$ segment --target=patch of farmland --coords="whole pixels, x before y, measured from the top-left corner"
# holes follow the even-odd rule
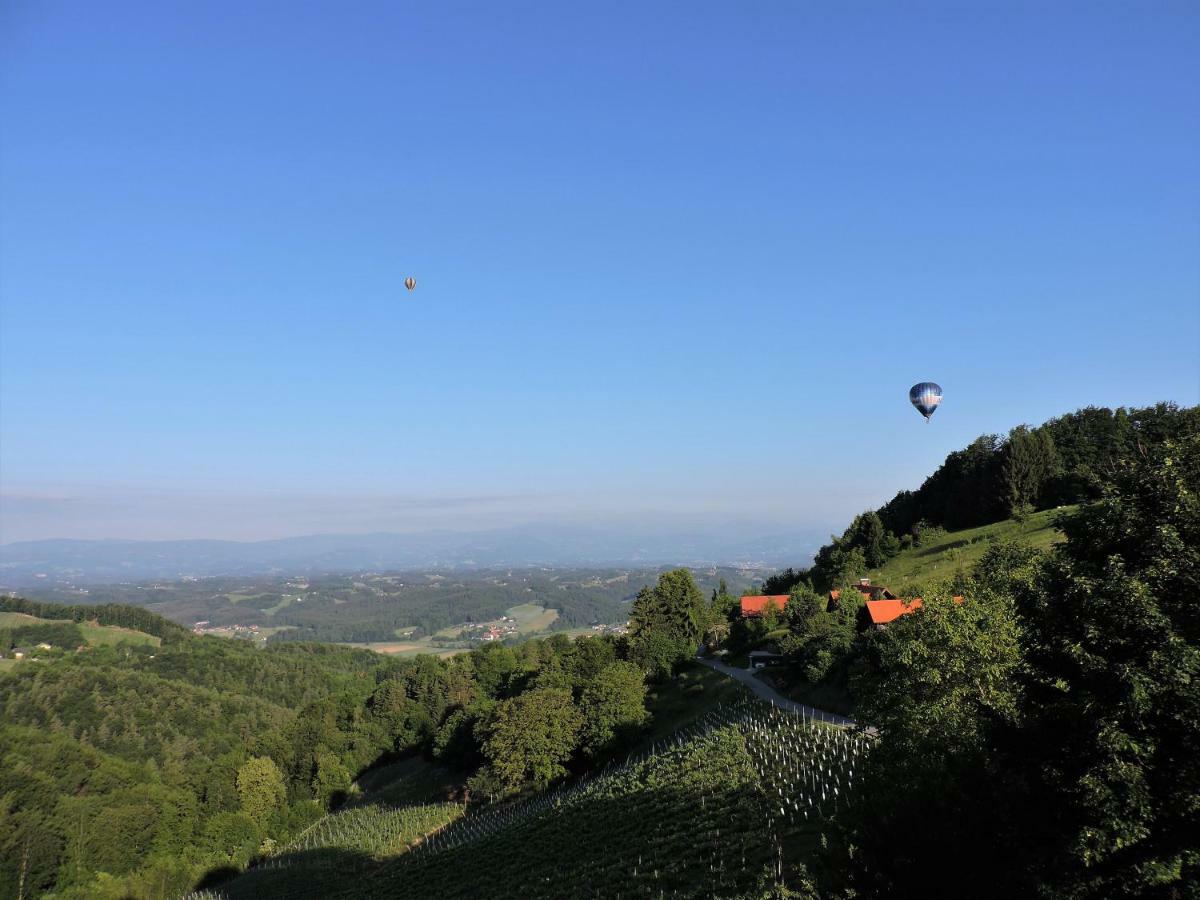
[[[463,649],[447,649],[439,648],[430,643],[422,641],[397,641],[395,642],[368,642],[346,643],[342,645],[358,648],[365,649],[391,656],[405,657],[426,654],[441,657],[448,657],[467,651]]]
[[[135,630],[113,625],[100,625],[94,621],[77,623],[87,643],[94,646],[103,645],[114,645],[125,642],[148,645],[157,647],[161,645],[161,638]]]
[[[506,615],[515,620],[521,633],[529,633],[546,630],[560,616],[557,609],[548,608],[535,604],[521,604],[506,610]]]
[[[56,620],[43,619],[30,615],[22,613],[4,611],[0,611],[0,627],[11,628],[15,628],[29,625],[67,622],[71,620],[54,619]]]
[[[675,735],[615,769],[515,805],[487,808],[462,818],[337,896],[491,898],[764,896],[777,884],[796,886],[809,876],[806,866],[823,840],[836,839],[836,818],[844,811],[854,768],[868,745],[861,735],[803,720],[751,698],[714,709],[701,723]]]

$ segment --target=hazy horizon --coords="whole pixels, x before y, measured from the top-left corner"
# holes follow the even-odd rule
[[[454,7],[206,4],[188,7],[124,0],[104,5],[11,4],[0,13],[0,196],[0,543],[46,538],[263,539],[309,534],[505,527],[535,522],[614,528],[656,527],[839,531],[852,516],[922,482],[948,454],[979,436],[1088,407],[1200,403],[1200,121],[1193,110],[1200,68],[1194,7],[1064,5],[852,7],[830,3],[752,8],[721,5]],[[907,403],[910,384],[939,381],[946,401],[927,426]]]

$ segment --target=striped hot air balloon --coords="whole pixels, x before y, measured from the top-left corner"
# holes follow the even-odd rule
[[[416,285],[416,279],[410,276],[405,279],[404,284],[407,290],[410,291],[414,290]]]
[[[909,394],[910,403],[925,417],[927,422],[939,406],[943,398],[942,388],[938,384],[931,382],[921,382],[911,387]]]

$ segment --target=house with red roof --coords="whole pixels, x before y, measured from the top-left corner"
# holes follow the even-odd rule
[[[869,578],[862,578],[855,587],[866,601],[885,600],[895,600],[899,598],[884,586],[872,584]],[[830,608],[836,607],[840,597],[840,590],[833,590],[829,592]]]
[[[868,601],[865,605],[870,622],[877,629],[881,629],[887,624],[922,607],[923,599],[919,597],[908,601],[899,598]],[[960,604],[964,601],[962,595],[955,595],[952,599],[955,604]]]
[[[740,604],[742,618],[761,617],[769,606],[783,613],[790,595],[749,595],[741,597]]]

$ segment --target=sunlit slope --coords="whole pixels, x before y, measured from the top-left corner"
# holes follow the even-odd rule
[[[920,547],[903,551],[880,568],[869,572],[872,582],[887,586],[893,590],[906,592],[909,586],[922,586],[970,572],[989,547],[998,541],[1017,541],[1043,550],[1064,539],[1062,534],[1053,524],[1057,517],[1077,507],[1063,507],[1031,514],[1024,522],[1008,520],[974,528],[950,532],[936,531],[927,535]]]
[[[677,896],[737,896],[760,891],[777,880],[794,881],[841,809],[856,760],[867,748],[864,737],[809,723],[750,699],[712,711],[703,722],[671,737],[649,752],[576,785],[512,806],[468,815],[348,889],[343,896],[476,898],[481,896],[521,898]]]
[[[758,895],[779,882],[795,887],[809,876],[822,883],[825,873],[813,868],[816,847],[834,836],[854,773],[870,744],[865,737],[786,714],[756,699],[746,697],[711,710],[702,720],[593,777],[515,802],[463,813],[460,804],[424,800],[403,806],[365,804],[327,817],[291,844],[232,882],[192,895],[192,900],[233,900],[293,896],[411,898],[701,897]]]

